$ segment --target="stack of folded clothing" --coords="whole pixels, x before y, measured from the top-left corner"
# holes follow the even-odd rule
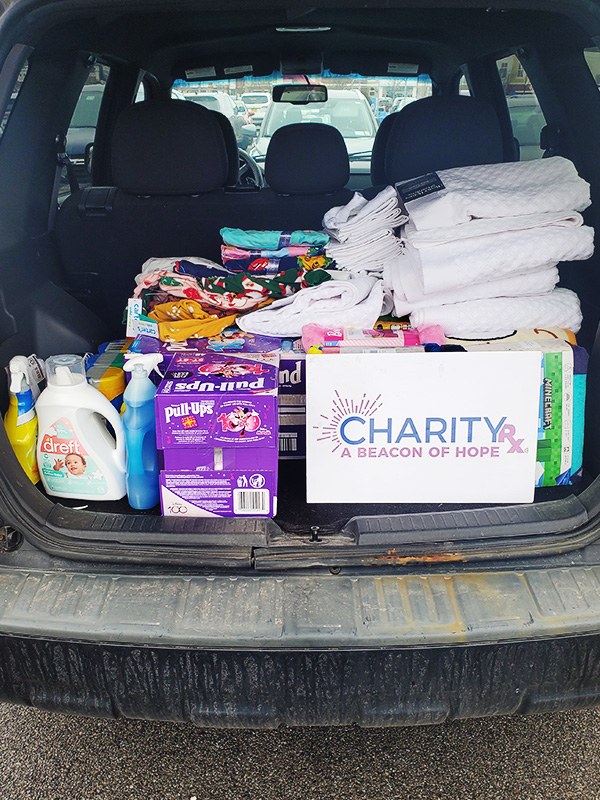
[[[557,262],[588,259],[593,253],[593,229],[583,225],[582,211],[590,205],[590,186],[579,177],[572,163],[560,156],[541,160],[468,167],[439,171],[432,182],[432,191],[410,200],[411,182],[397,186],[401,197],[405,193],[410,220],[403,228],[403,251],[384,271],[384,283],[393,296],[395,313],[400,317],[410,313],[412,325],[441,324],[449,336],[469,338],[477,335],[500,336],[519,327],[565,327],[577,332],[582,322],[578,296],[567,290],[554,288],[559,279]]]
[[[234,323],[238,315],[245,313],[273,300],[289,296],[307,287],[316,286],[331,279],[331,273],[322,269],[307,270],[297,267],[283,271],[275,275],[238,274],[224,273],[223,269],[212,275],[201,275],[197,277],[192,273],[197,269],[211,271],[210,262],[199,263],[201,259],[176,260],[167,259],[163,268],[156,269],[157,263],[152,259],[144,265],[145,270],[136,277],[136,286],[133,296],[142,299],[142,313],[158,323],[160,339],[164,341],[182,341],[188,338],[199,338],[216,335]],[[187,271],[181,271],[182,264],[186,265]]]
[[[394,231],[408,219],[399,206],[397,193],[393,187],[387,187],[370,201],[357,192],[347,205],[330,209],[323,218],[323,226],[332,239],[327,247],[327,254],[334,259],[338,268],[356,273],[381,274],[387,264],[397,259],[401,252],[401,243]]]
[[[307,270],[321,268],[325,269],[333,266],[333,260],[325,255],[325,247],[329,241],[329,236],[323,232],[298,230],[292,231],[260,231],[231,228],[222,228],[220,232],[224,243],[221,248],[221,255],[224,267],[231,272],[245,272],[275,274],[288,269],[299,268]]]

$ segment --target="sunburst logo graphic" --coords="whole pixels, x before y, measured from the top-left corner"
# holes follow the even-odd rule
[[[331,414],[319,414],[322,421],[312,427],[321,433],[317,437],[317,441],[329,440],[331,447],[331,452],[335,453],[344,443],[341,438],[340,429],[344,421],[351,417],[359,417],[363,419],[371,417],[382,407],[381,394],[371,400],[365,392],[359,401],[347,397],[343,397],[335,390]]]

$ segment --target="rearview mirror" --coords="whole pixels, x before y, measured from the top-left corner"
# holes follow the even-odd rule
[[[305,105],[309,103],[322,103],[327,101],[328,97],[327,87],[325,85],[313,84],[282,84],[273,86],[272,93],[273,102],[284,102],[299,105]]]

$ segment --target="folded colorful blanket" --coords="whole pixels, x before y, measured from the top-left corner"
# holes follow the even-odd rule
[[[144,302],[143,313],[148,314],[147,300],[158,292],[166,292],[170,298],[197,300],[209,313],[215,309],[237,312],[249,311],[267,299],[284,297],[308,286],[314,286],[331,279],[330,273],[320,269],[307,271],[298,267],[270,276],[250,275],[243,273],[197,279],[192,276],[161,270],[137,276],[134,297],[141,297]]]
[[[325,233],[311,230],[279,231],[263,230],[265,231],[247,230],[226,227],[219,230],[225,244],[245,248],[270,249],[275,250],[290,246],[307,245],[325,246],[329,240],[329,236]]]

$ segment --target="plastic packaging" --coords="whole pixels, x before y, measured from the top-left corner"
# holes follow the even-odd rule
[[[122,420],[114,407],[101,393],[86,382],[83,359],[75,354],[49,357],[46,362],[48,385],[36,402],[39,430],[37,453],[41,478],[48,494],[69,498],[101,500],[116,500],[125,496],[125,438]],[[109,434],[105,421],[111,425],[115,435]]]
[[[85,361],[87,382],[101,392],[115,407],[121,414],[123,401],[123,394],[126,384],[123,366],[128,349],[132,342],[131,338],[102,343],[99,348],[99,353],[91,356]]]
[[[10,374],[10,391],[9,408],[4,419],[7,435],[21,466],[30,480],[35,484],[40,480],[40,476],[37,463],[36,450],[38,434],[38,422],[35,410],[33,395],[28,379],[28,359],[23,356],[17,356],[10,360],[9,368]]]
[[[132,374],[124,394],[125,410],[123,414],[123,421],[126,439],[127,459],[126,485],[129,504],[136,509],[147,509],[153,507],[159,503],[159,479],[156,443],[155,396],[157,388],[148,376],[162,361],[162,355],[158,353],[133,356],[124,364],[124,369]]]

